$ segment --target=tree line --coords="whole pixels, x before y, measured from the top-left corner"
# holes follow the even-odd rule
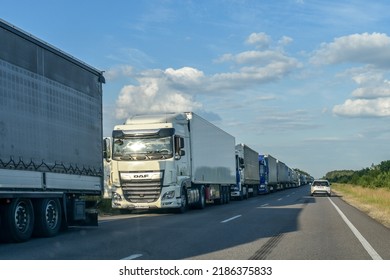
[[[379,164],[376,165],[372,164],[371,167],[365,168],[358,171],[350,170],[337,170],[329,172],[323,177],[331,182],[338,183],[346,183],[355,185],[359,185],[364,187],[375,188],[390,188],[390,160],[386,160],[388,161],[383,161]]]

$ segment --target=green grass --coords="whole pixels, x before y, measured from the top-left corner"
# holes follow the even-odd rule
[[[372,217],[386,226],[390,228],[390,189],[386,188],[371,188],[363,187],[349,184],[345,184],[334,183],[332,186],[332,191],[336,194],[340,196],[344,200],[350,204],[366,213]]]

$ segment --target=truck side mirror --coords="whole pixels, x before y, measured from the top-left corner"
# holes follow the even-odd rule
[[[179,150],[183,148],[184,148],[184,138],[181,137],[176,135],[175,138],[175,149]]]
[[[109,162],[111,159],[111,139],[109,138],[104,138],[103,143],[103,158],[107,161]]]
[[[243,158],[239,158],[239,166],[240,168],[244,168],[245,167],[245,163]]]
[[[176,134],[174,138],[175,152],[175,159],[180,159],[180,157],[185,155],[185,151],[181,149],[185,148],[184,147],[184,138],[181,137],[177,135]]]

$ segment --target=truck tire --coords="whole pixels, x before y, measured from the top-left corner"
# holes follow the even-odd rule
[[[24,242],[30,239],[31,235],[32,236],[34,224],[34,213],[33,206],[31,200],[23,198],[16,198],[11,201],[11,203],[2,206],[1,210],[2,218],[1,216],[3,236],[6,241],[20,242]]]
[[[48,198],[40,199],[34,202],[34,207],[35,217],[34,234],[35,236],[44,237],[51,237],[57,235],[60,230],[62,221],[62,210],[61,205],[58,199]]]
[[[180,208],[177,209],[177,212],[183,214],[181,213],[185,213],[188,209],[188,201],[186,189],[183,187],[182,186],[181,193],[181,204]]]
[[[228,194],[227,187],[223,186],[222,189],[222,204],[227,204],[228,202],[228,196],[227,198]]]
[[[226,204],[229,204],[230,202],[230,188],[228,185],[226,188]]]
[[[205,188],[203,185],[198,187],[199,195],[199,200],[197,204],[197,207],[196,208],[200,209],[204,209],[206,204]]]

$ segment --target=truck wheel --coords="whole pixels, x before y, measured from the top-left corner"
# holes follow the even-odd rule
[[[205,187],[203,185],[198,188],[199,194],[199,200],[197,206],[198,209],[204,209],[206,204],[205,189]]]
[[[223,187],[222,190],[221,195],[220,204],[225,204],[226,202],[225,190]]]
[[[51,237],[56,235],[59,231],[61,226],[62,218],[62,211],[60,203],[58,199],[47,198],[45,199],[40,199],[35,202],[34,206],[35,214],[35,218],[34,235],[42,237]]]
[[[34,221],[34,216],[33,205],[29,199],[17,198],[12,200],[10,204],[3,206],[1,210],[2,214],[2,227],[4,234],[4,238],[8,241],[19,242],[23,242],[28,240],[31,236],[33,231]]]
[[[185,213],[187,211],[188,207],[188,202],[186,189],[183,187],[181,191],[181,204],[180,208],[177,209],[177,212],[180,213]]]
[[[243,189],[241,189],[238,199],[238,200],[242,201],[240,200],[243,200],[244,196],[243,195]]]
[[[223,202],[221,203],[226,204],[228,203],[228,189],[227,187],[223,187]]]

